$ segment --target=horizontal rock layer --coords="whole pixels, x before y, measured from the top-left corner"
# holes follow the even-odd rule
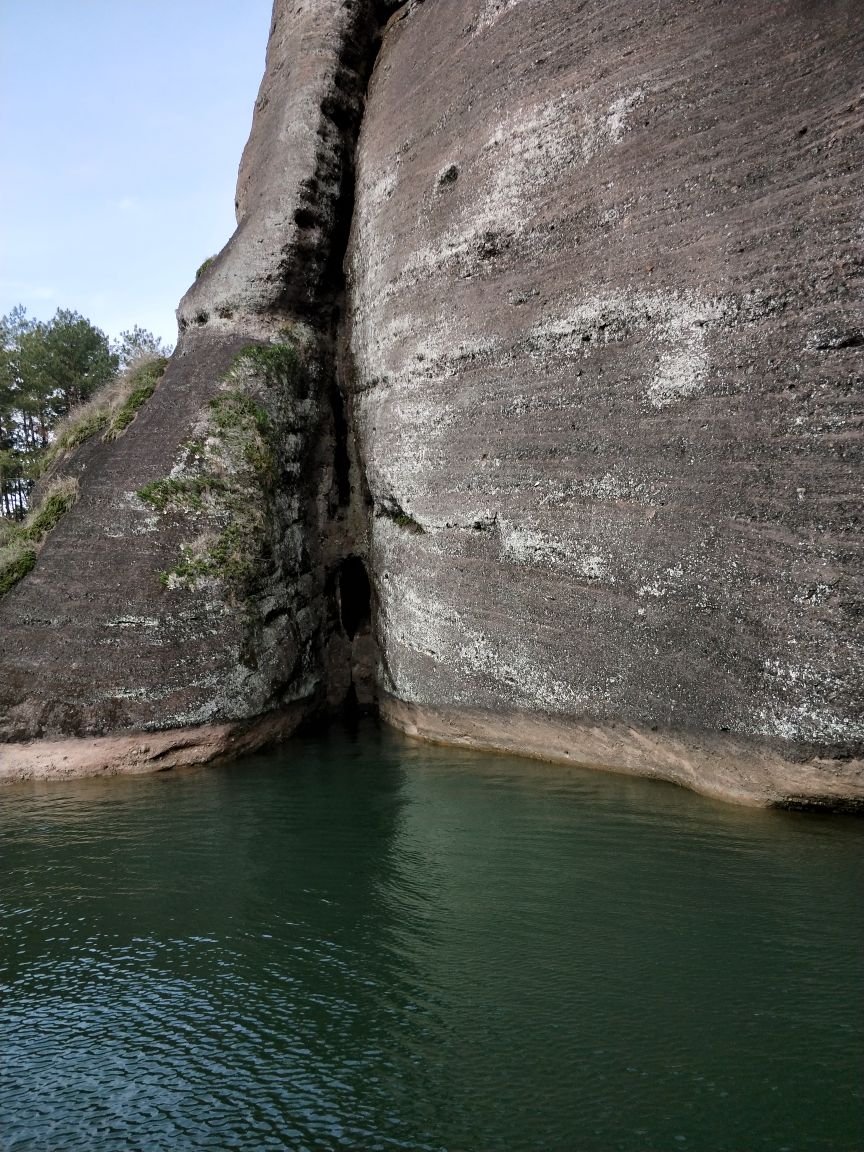
[[[722,762],[722,737],[768,748],[779,766],[765,777],[765,790],[797,789],[799,769],[783,762],[833,762],[832,774],[857,791],[864,734],[860,472],[862,331],[861,184],[864,115],[858,66],[864,47],[862,12],[848,4],[738,3],[733,26],[723,4],[559,3],[554,0],[440,0],[414,8],[392,28],[379,58],[362,131],[350,265],[357,422],[374,507],[373,550],[385,684],[390,695],[439,716],[480,708],[488,715],[537,714],[589,728],[618,726],[711,742]],[[573,757],[596,761],[595,749],[573,738]],[[604,756],[611,767],[629,767],[612,746]]]

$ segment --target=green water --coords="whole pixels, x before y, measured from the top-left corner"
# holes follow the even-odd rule
[[[371,727],[312,739],[228,767],[143,778],[16,787],[0,793],[0,1148],[101,1152],[390,1149],[733,1152],[864,1149],[861,1089],[864,823],[849,818],[741,810],[669,786],[414,745]]]

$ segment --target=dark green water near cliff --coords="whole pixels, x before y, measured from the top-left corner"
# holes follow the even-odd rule
[[[864,1149],[861,1089],[864,823],[848,818],[743,810],[706,800],[670,786],[414,745],[372,727],[304,741],[229,767],[144,778],[14,787],[0,795],[0,1148],[102,1152],[289,1149],[389,1149],[734,1152]]]

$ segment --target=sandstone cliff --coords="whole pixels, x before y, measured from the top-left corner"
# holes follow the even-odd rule
[[[200,759],[288,732],[305,717],[377,699],[386,718],[415,734],[669,778],[718,795],[755,803],[857,803],[863,799],[861,515],[862,210],[864,11],[853,1],[744,3],[667,3],[530,0],[429,0],[389,11],[370,2],[276,1],[265,75],[238,184],[238,232],[180,303],[180,346],[151,401],[115,444],[90,443],[63,466],[79,478],[81,497],[47,541],[34,572],[0,601],[0,706],[6,775],[86,766],[106,770]]]

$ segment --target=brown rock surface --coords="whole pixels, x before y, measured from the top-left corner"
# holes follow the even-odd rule
[[[754,748],[766,794],[799,789],[800,764],[832,761],[840,789],[860,792],[862,735],[861,519],[862,209],[864,11],[856,4],[748,3],[711,3],[559,3],[554,0],[442,0],[414,8],[388,35],[373,79],[361,139],[351,266],[357,421],[375,511],[373,552],[385,686],[440,734],[449,709],[460,726],[470,710],[532,725],[548,721],[550,748],[562,722],[613,733],[623,727],[711,746],[696,772],[709,787],[727,776],[723,738]],[[573,741],[574,758],[597,762],[593,743]],[[602,757],[613,767],[629,767],[621,748]],[[817,771],[801,789],[818,792]]]
[[[91,738],[78,737],[62,740],[38,740],[21,744],[0,744],[0,783],[20,783],[37,780],[152,773],[235,758],[288,738],[303,720],[306,710],[299,705],[270,713],[254,722],[203,726],[147,733],[127,733]]]
[[[413,0],[392,17],[365,97],[386,5],[276,1],[267,68],[238,182],[238,232],[180,303],[181,345],[153,399],[115,445],[91,443],[65,466],[81,478],[81,499],[50,537],[31,576],[0,602],[0,732],[7,741],[242,723],[291,703],[306,713],[373,696],[376,661],[385,717],[416,735],[659,776],[747,803],[859,803],[864,794],[861,521],[862,214],[864,9],[852,0],[742,0],[733,10],[716,0],[651,4],[638,0]],[[301,350],[301,372],[287,390],[250,381],[270,423],[279,473],[265,493],[267,537],[255,581],[242,597],[211,580],[164,590],[157,580],[195,540],[196,518],[189,509],[155,515],[135,495],[144,485],[177,474],[238,350],[287,343]],[[367,569],[372,579],[375,636],[368,620]]]

